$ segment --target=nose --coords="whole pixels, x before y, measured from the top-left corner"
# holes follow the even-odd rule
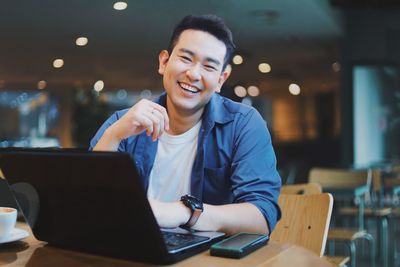
[[[192,81],[197,81],[201,79],[201,75],[200,64],[193,64],[186,72],[187,77]]]

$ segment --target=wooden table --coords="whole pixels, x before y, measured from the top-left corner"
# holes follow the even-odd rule
[[[24,240],[12,243],[0,245],[0,266],[27,266],[31,267],[38,266],[42,267],[51,266],[61,267],[66,266],[146,266],[152,266],[147,264],[128,261],[77,252],[52,247],[41,241],[36,240],[32,234]],[[170,266],[197,266],[201,267],[226,266],[241,266],[245,267],[254,266],[295,266],[299,267],[304,266],[333,266],[324,259],[319,257],[310,251],[295,245],[289,244],[280,244],[273,241],[269,241],[268,245],[239,260],[216,257],[210,256],[209,251],[207,251]],[[29,228],[26,224],[18,223],[16,227],[26,229],[31,233]]]

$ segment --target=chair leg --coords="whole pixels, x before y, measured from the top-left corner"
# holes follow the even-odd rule
[[[398,235],[400,238],[400,236],[397,231],[396,226],[396,229],[394,225],[393,229],[394,227],[393,233],[394,231],[395,238],[393,240],[393,248],[394,260],[393,258],[395,265],[400,257],[399,256],[400,253],[397,251]]]
[[[369,241],[370,251],[371,256],[370,254],[371,267],[375,267],[376,263],[376,251],[374,239],[372,235],[370,234],[365,234],[365,239]]]
[[[392,240],[394,241],[394,260],[395,264],[398,262],[400,262],[400,252],[398,252],[398,250],[397,239]]]
[[[350,255],[351,266],[354,267],[356,267],[356,248],[354,240],[352,240],[347,244],[349,245]]]
[[[394,253],[393,251],[394,257],[394,261],[396,262],[398,257],[397,248],[397,243],[396,241],[398,240],[394,239],[393,244],[393,249]]]
[[[388,226],[388,222],[386,217],[382,217],[384,218],[381,218],[381,250],[383,251],[381,251],[383,259],[383,267],[388,267]]]

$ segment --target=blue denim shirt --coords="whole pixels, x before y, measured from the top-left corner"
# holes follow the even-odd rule
[[[266,124],[259,113],[254,108],[230,100],[215,93],[205,108],[202,118],[202,124],[198,139],[198,147],[191,175],[191,194],[208,204],[217,205],[246,202],[254,204],[261,211],[268,223],[270,233],[274,228],[281,215],[277,202],[281,185],[281,180],[276,168],[276,159],[271,140]],[[138,171],[143,180],[146,191],[149,183],[149,176],[154,163],[158,141],[154,142],[144,133],[124,139],[119,145],[118,151],[127,152],[133,156]],[[129,110],[125,109],[114,113],[100,128],[90,143],[90,150],[94,147],[106,129]],[[166,107],[166,94],[164,93],[155,101]]]

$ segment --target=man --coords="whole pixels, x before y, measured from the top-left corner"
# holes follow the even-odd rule
[[[118,111],[105,122],[91,142],[91,150],[123,151],[131,153],[147,190],[150,203],[160,227],[189,227],[196,230],[210,230],[221,231],[231,234],[239,232],[256,232],[268,234],[274,227],[280,216],[280,210],[277,203],[281,182],[276,169],[276,161],[269,133],[261,116],[255,109],[229,100],[217,94],[228,77],[226,67],[234,52],[234,45],[230,31],[221,19],[212,15],[203,16],[187,16],[175,27],[170,43],[169,50],[162,50],[159,55],[159,72],[163,77],[163,84],[166,92],[155,101],[141,100],[128,110]]]

